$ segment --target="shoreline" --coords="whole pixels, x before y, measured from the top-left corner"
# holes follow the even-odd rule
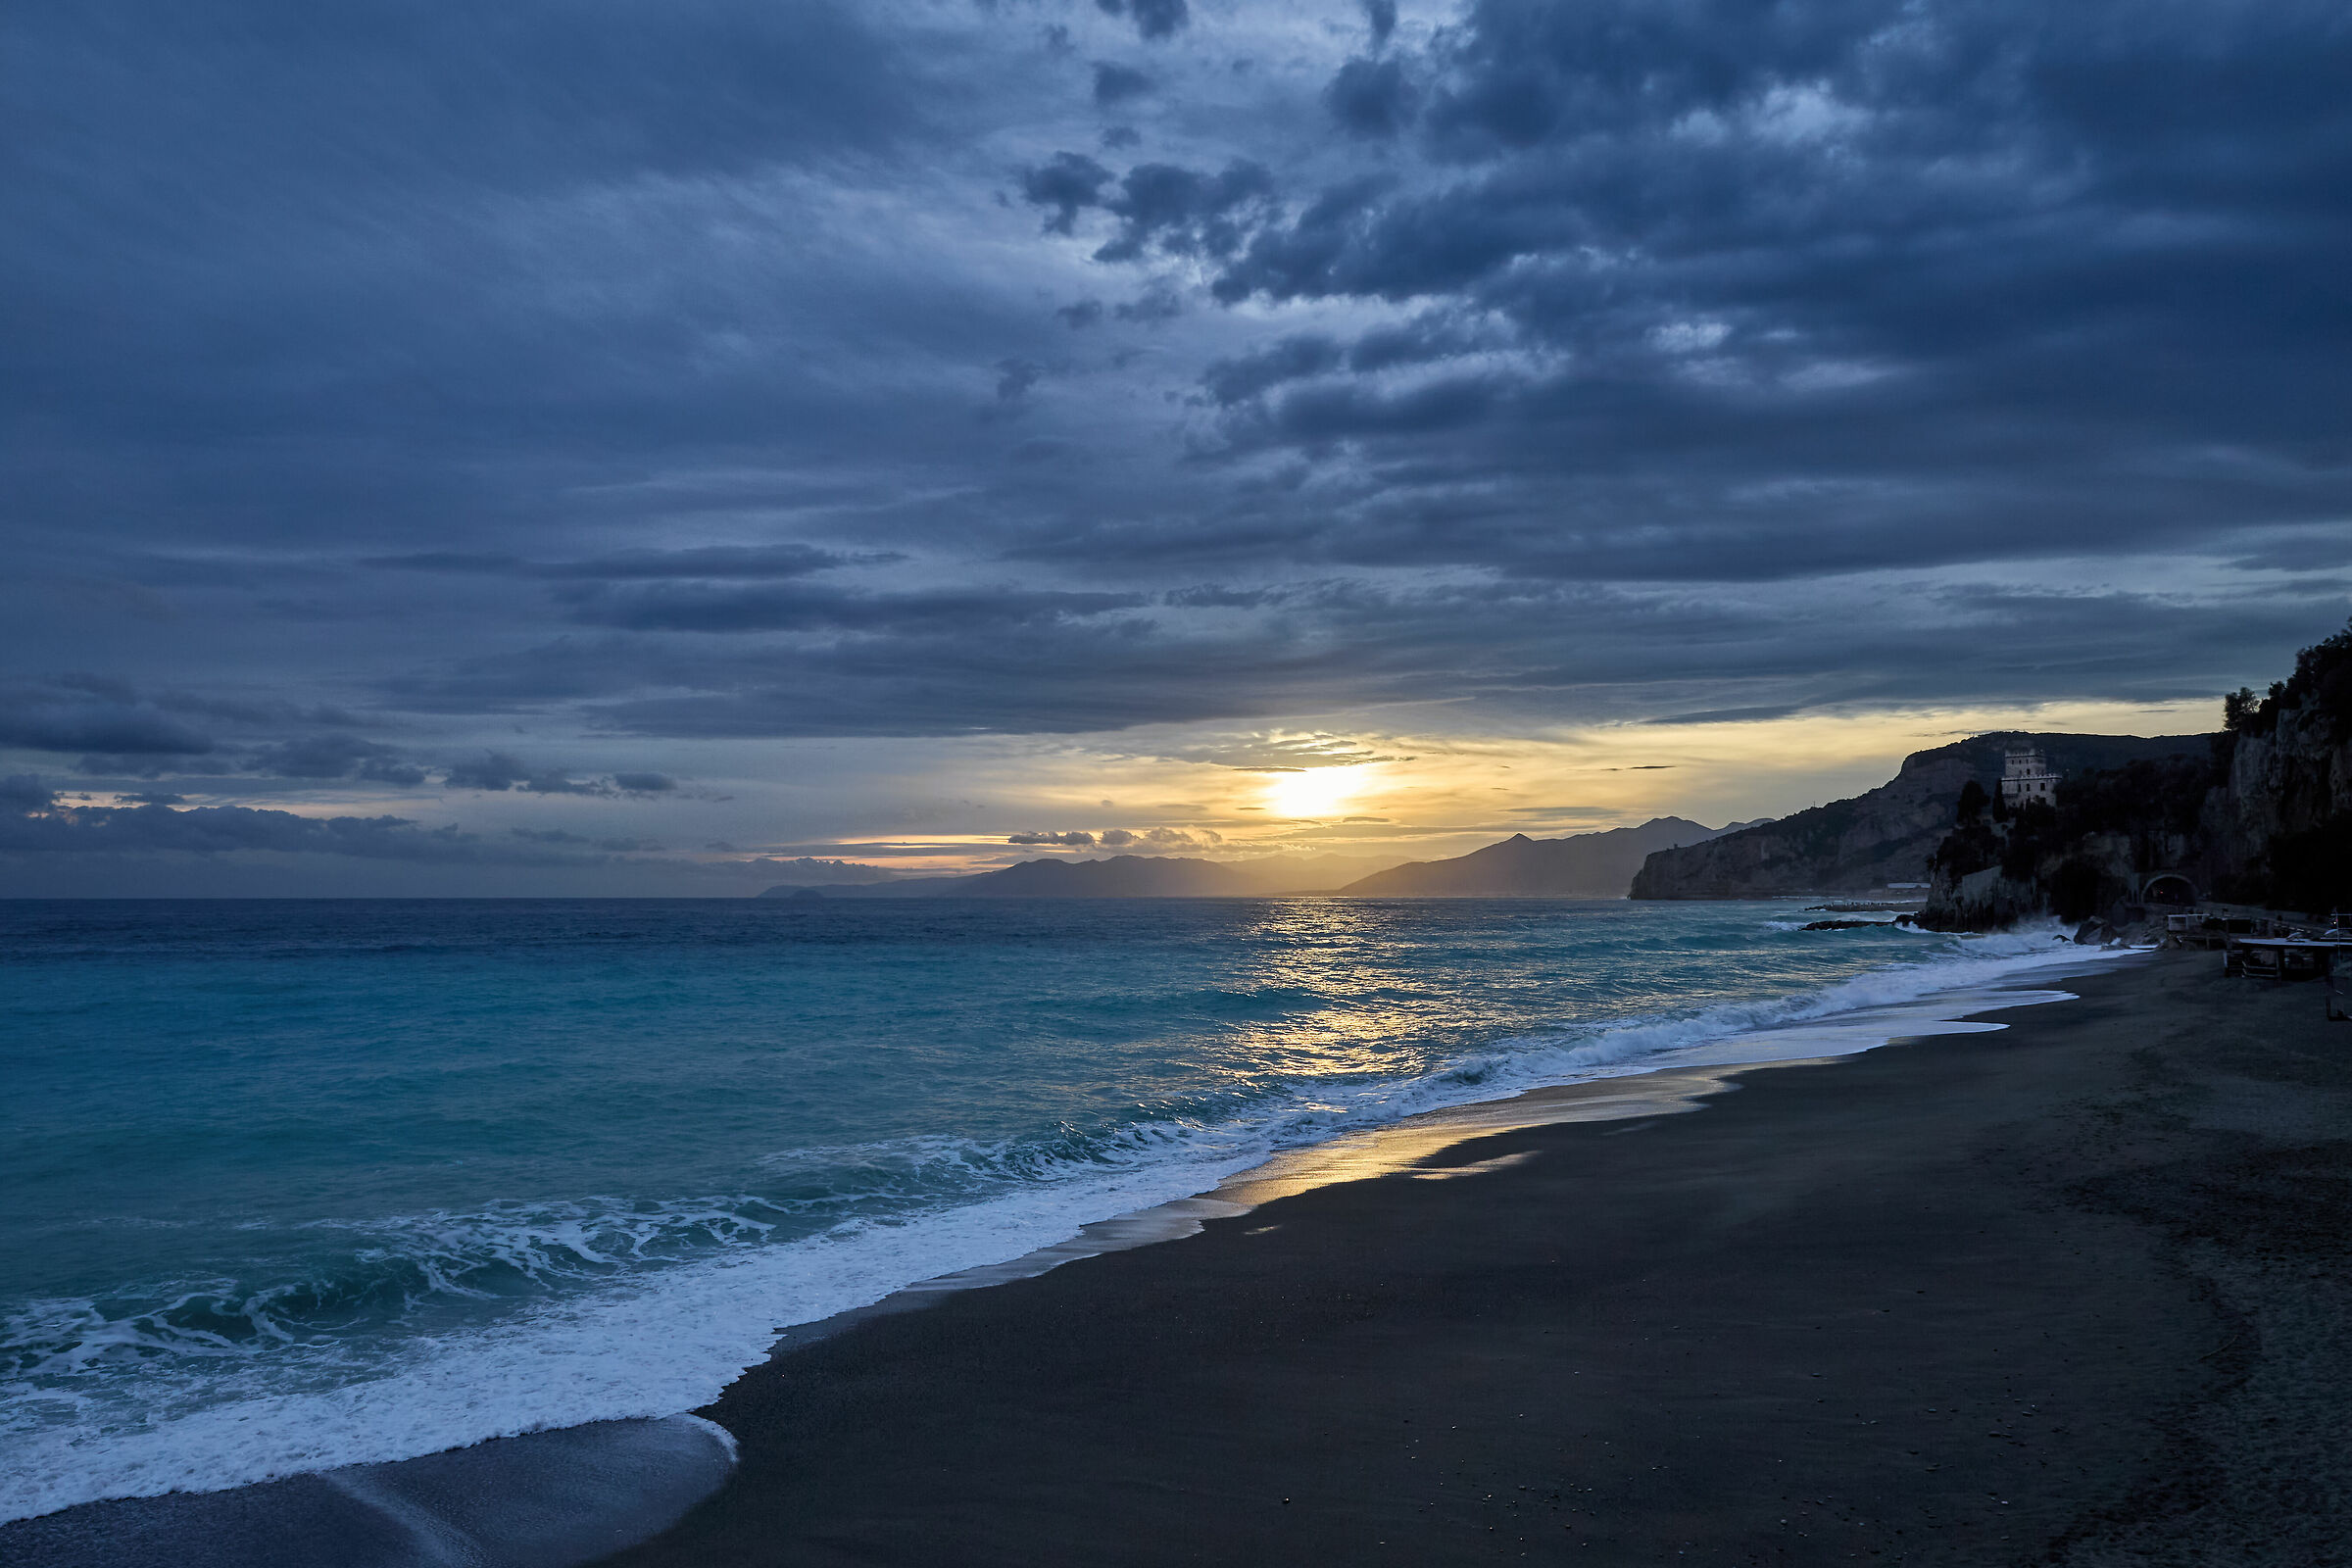
[[[740,1376],[750,1378],[780,1356],[872,1319],[930,1305],[951,1294],[1036,1277],[1065,1263],[1191,1235],[1210,1220],[1238,1217],[1263,1203],[1327,1185],[1405,1172],[1467,1140],[1529,1127],[1656,1117],[1690,1110],[1737,1086],[1735,1077],[1761,1067],[1803,1064],[1879,1047],[1906,1032],[1968,1032],[2004,1026],[1960,1021],[1968,1005],[2017,1008],[2068,995],[2019,986],[2108,966],[2117,955],[2056,952],[2022,974],[1969,980],[1929,995],[1781,1023],[1651,1054],[1669,1066],[1519,1090],[1496,1099],[1458,1102],[1288,1151],[1230,1176],[1206,1192],[1087,1224],[1071,1238],[1005,1260],[912,1283],[876,1301],[779,1332],[766,1358]],[[486,1540],[466,1544],[466,1533],[482,1515],[481,1498],[504,1492],[529,1513],[535,1493],[560,1488],[551,1465],[644,1465],[651,1455],[666,1452],[670,1476],[648,1475],[596,1500],[601,1538],[613,1545],[654,1535],[716,1482],[707,1444],[648,1436],[689,1417],[660,1417],[543,1429],[416,1457],[294,1475],[213,1492],[103,1500],[0,1526],[0,1561],[183,1561],[186,1539],[216,1535],[225,1519],[241,1538],[235,1562],[304,1561],[302,1518],[317,1528],[323,1494],[337,1534],[387,1536],[383,1520],[355,1518],[371,1500],[405,1527],[390,1531],[382,1563],[439,1560],[451,1543],[479,1562],[556,1560],[510,1534],[485,1557]],[[414,1474],[433,1500],[419,1506],[392,1502]]]
[[[2251,989],[2190,954],[2072,980],[2077,1005],[2015,1011],[2000,1034],[1932,1039],[1741,1079],[1703,1115],[1553,1123],[1479,1133],[1387,1174],[1269,1197],[1243,1217],[1207,1217],[1188,1246],[1105,1252],[912,1312],[870,1316],[745,1374],[707,1413],[741,1440],[739,1469],[671,1530],[609,1560],[619,1565],[896,1562],[1480,1561],[1522,1554],[1584,1562],[1828,1560],[2305,1563],[2326,1560],[2352,1533],[2326,1457],[2344,1431],[2315,1366],[2352,1363],[2332,1343],[2333,1307],[2301,1285],[2352,1269],[2352,1062],[2321,1022],[2315,988]],[[2320,1222],[2264,1195],[2297,1159],[2346,1179],[2303,1194]],[[2201,1218],[2220,1190],[2243,1212],[2233,1229]],[[2281,1425],[2250,1458],[2244,1430]],[[2286,1246],[2291,1281],[2263,1254]]]

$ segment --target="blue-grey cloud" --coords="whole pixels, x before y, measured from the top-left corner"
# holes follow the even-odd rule
[[[216,747],[212,738],[142,698],[125,682],[97,676],[69,674],[42,680],[26,680],[0,685],[0,745],[48,752],[96,752],[137,757],[189,757],[209,753]]]
[[[264,852],[280,855],[323,855],[445,864],[563,865],[603,862],[602,857],[584,861],[580,855],[493,843],[454,828],[428,829],[412,820],[394,816],[308,816],[280,810],[238,807],[176,808],[159,804],[124,807],[94,807],[58,801],[24,779],[11,778],[0,790],[0,855],[150,856],[163,853],[215,857]]]
[[[0,760],[118,796],[450,788],[466,811],[565,794],[564,810],[626,815],[719,767],[785,778],[799,738],[1090,733],[1215,721],[1266,728],[1356,704],[1426,703],[1464,725],[1633,721],[1940,703],[2176,697],[2258,682],[2342,619],[2352,327],[2337,273],[2352,237],[2352,39],[2325,7],[1977,3],[1468,0],[1443,15],[1365,0],[1301,28],[1287,7],[1120,0],[1015,26],[1002,9],[684,4],[207,6],[95,0],[0,22],[13,176],[0,184],[0,476],[12,501],[0,561]],[[830,842],[833,819],[771,830]]]
[[[1113,107],[1128,100],[1150,93],[1154,85],[1152,77],[1142,72],[1110,62],[1099,62],[1094,66],[1093,100],[1100,107]]]
[[[785,630],[837,630],[935,633],[1097,616],[1141,606],[1148,601],[1139,594],[1004,588],[939,590],[882,594],[808,588],[736,589],[682,586],[581,594],[571,597],[572,618],[588,623],[648,630],[734,633]]]
[[[350,778],[412,788],[425,781],[423,769],[402,756],[395,748],[356,737],[331,733],[306,736],[260,749],[249,758],[246,764],[259,772],[290,778],[323,780]]]
[[[756,547],[720,546],[662,551],[644,550],[582,560],[535,563],[508,555],[430,552],[366,559],[363,565],[414,571],[530,576],[558,579],[629,580],[681,578],[704,579],[759,579],[802,576],[845,565],[886,564],[906,558],[895,552],[836,552],[797,542]]]
[[[1189,23],[1189,8],[1186,0],[1095,0],[1099,9],[1109,16],[1130,18],[1145,39],[1165,39]]]
[[[1049,209],[1045,226],[1050,233],[1071,233],[1081,211],[1101,204],[1101,192],[1114,177],[1109,170],[1085,155],[1060,151],[1042,164],[1021,171],[1019,181],[1022,196],[1031,204]]]
[[[644,799],[673,793],[678,787],[676,780],[665,774],[651,772],[619,772],[608,776],[575,778],[561,769],[530,766],[511,754],[488,750],[477,759],[446,766],[442,782],[445,788],[494,793],[512,791],[535,794],[598,797],[629,796]]]
[[[646,839],[616,837],[599,838],[560,829],[533,829],[517,827],[509,829],[511,836],[530,843],[590,848],[615,854],[636,854],[660,851],[662,847],[660,843]]]
[[[1410,123],[1421,95],[1400,62],[1394,58],[1383,60],[1360,59],[1348,61],[1333,78],[1325,92],[1325,101],[1338,123],[1352,134],[1368,137],[1394,137]]]
[[[1202,383],[1216,403],[1229,406],[1257,396],[1271,387],[1336,369],[1346,358],[1340,345],[1331,337],[1315,334],[1298,334],[1246,356],[1212,363],[1202,376]]]

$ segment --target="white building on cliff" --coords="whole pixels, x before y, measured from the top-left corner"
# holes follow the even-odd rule
[[[2000,785],[2002,803],[2011,809],[2029,804],[2054,806],[2057,776],[2049,767],[2042,752],[2036,748],[2009,749],[2005,754],[2004,775]]]

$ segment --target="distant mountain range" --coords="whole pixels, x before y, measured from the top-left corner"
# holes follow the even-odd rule
[[[1071,897],[1094,898],[1179,897],[1252,897],[1280,893],[1325,891],[1394,862],[1377,858],[1330,855],[1240,863],[1213,862],[1197,858],[1125,855],[1092,860],[1038,859],[986,873],[903,879],[858,885],[783,885],[767,889],[760,897],[894,898],[922,897]]]
[[[766,860],[764,867],[770,874],[786,878],[781,886],[767,890],[771,896],[785,896],[801,887],[815,886],[837,886],[863,883],[881,883],[902,880],[899,873],[884,867],[838,859],[802,857],[795,860]]]
[[[1453,859],[1396,864],[1372,858],[1337,856],[1233,863],[1186,858],[1122,856],[1091,860],[1036,859],[987,873],[825,885],[786,884],[766,889],[765,898],[887,899],[932,897],[1060,897],[1065,898],[1247,897],[1295,892],[1329,892],[1361,897],[1623,897],[1636,870],[1653,850],[1694,844],[1752,824],[1716,829],[1671,816],[1634,827],[1541,841],[1522,834]]]
[[[1635,875],[1652,852],[1698,844],[1750,824],[1715,829],[1680,817],[1661,817],[1637,826],[1542,841],[1520,834],[1456,858],[1404,864],[1363,878],[1339,890],[1348,896],[1396,898],[1544,896],[1597,898],[1624,898]]]

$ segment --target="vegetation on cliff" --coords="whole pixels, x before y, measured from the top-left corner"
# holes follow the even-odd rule
[[[1828,804],[1697,845],[1651,854],[1631,884],[1635,899],[1770,898],[1794,894],[1866,893],[1893,882],[1924,882],[1940,842],[1953,830],[1956,804],[1972,784],[1981,798],[2002,774],[2004,753],[2013,746],[2039,748],[2061,773],[2207,757],[2211,746],[2205,736],[2153,737],[1993,732],[1907,757],[1894,779],[1860,796]]]
[[[2169,872],[2180,877],[2152,896],[2186,895],[2316,914],[2352,904],[2352,627],[2299,653],[2293,674],[2260,697],[2247,688],[2224,699],[2225,729],[2210,738],[2204,753],[2063,772],[2054,807],[2031,806],[2010,813],[1987,791],[1962,792],[1950,828],[1933,855],[1934,883],[1922,920],[1943,928],[1984,928],[2044,911],[2069,920],[2123,913],[2150,895],[2150,879]]]

